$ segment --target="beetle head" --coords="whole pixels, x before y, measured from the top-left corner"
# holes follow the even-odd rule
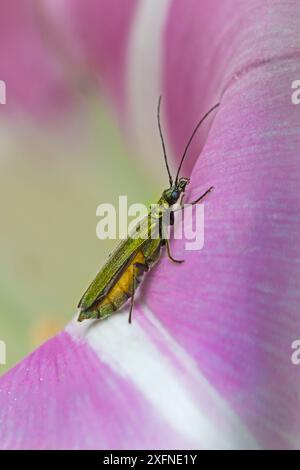
[[[163,192],[163,197],[170,206],[175,204],[178,200],[181,194],[184,193],[186,187],[189,182],[189,178],[181,177],[176,184],[167,189]]]

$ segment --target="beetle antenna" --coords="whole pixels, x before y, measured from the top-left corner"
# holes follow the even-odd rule
[[[203,122],[209,115],[210,113],[220,105],[220,103],[217,103],[204,115],[198,123],[193,132],[186,146],[180,162],[176,176],[175,184],[177,184],[179,175],[182,165],[187,153],[187,151],[196,133],[200,126]]]
[[[159,131],[162,145],[165,163],[169,178],[170,188],[173,184],[173,180],[170,171],[168,163],[165,145],[161,127],[160,118],[160,111],[161,99],[162,97],[160,96],[158,101],[157,116]]]

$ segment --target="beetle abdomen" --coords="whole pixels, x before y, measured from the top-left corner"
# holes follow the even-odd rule
[[[135,290],[139,284],[144,271],[148,269],[148,265],[141,249],[136,254],[126,269],[104,298],[98,304],[94,304],[90,310],[82,311],[79,316],[78,320],[81,321],[90,318],[101,319],[110,315],[124,305],[124,304],[132,295],[134,278],[136,279]]]
[[[141,265],[145,265],[145,258],[143,253],[140,250],[134,257],[131,262],[118,281],[112,288],[107,295],[98,308],[104,307],[108,304],[110,305],[113,311],[115,311],[121,307],[131,296],[133,291],[133,287],[134,277],[140,278],[142,269],[134,266],[136,264]]]

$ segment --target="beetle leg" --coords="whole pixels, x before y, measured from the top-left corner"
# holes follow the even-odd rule
[[[174,212],[180,210],[184,208],[183,200],[184,200],[185,195],[186,194],[182,193],[179,204],[180,207],[176,209],[170,211],[170,226],[174,226],[175,221]]]
[[[194,201],[190,203],[187,204],[191,205],[195,205],[196,204],[206,197],[214,188],[212,185],[209,189],[198,198]]]
[[[132,319],[132,314],[134,302],[135,286],[135,277],[134,275],[133,282],[132,294],[131,298],[130,309],[129,313],[128,322],[131,323]]]
[[[174,219],[175,221],[174,217],[174,213],[172,210],[170,213],[170,226],[174,226]]]
[[[135,263],[133,266],[134,273],[133,276],[132,295],[131,296],[130,310],[129,313],[128,322],[131,323],[132,319],[132,314],[134,302],[135,288],[135,282],[137,281],[137,277],[135,272],[137,268],[138,269],[142,270],[143,272],[147,272],[149,268],[150,267],[146,264],[140,263]]]
[[[168,256],[171,261],[177,263],[182,263],[186,260],[178,260],[172,257],[170,250],[170,246],[169,241],[170,240],[166,239],[166,243],[167,251]]]
[[[164,237],[164,238],[167,249],[167,253],[169,258],[172,262],[178,263],[182,263],[185,261],[183,260],[178,260],[172,257],[170,249],[170,245],[169,240],[167,236]]]
[[[186,203],[186,205],[183,205],[183,206],[173,210],[173,212],[182,211],[180,210],[184,211],[185,207],[192,206],[196,204],[206,197],[214,188],[212,185],[209,189],[198,198],[194,201],[190,203]]]
[[[159,222],[159,238],[162,239],[163,237],[163,222],[162,218],[160,218],[158,224]]]

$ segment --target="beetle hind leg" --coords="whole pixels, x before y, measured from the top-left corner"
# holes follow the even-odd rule
[[[131,323],[132,321],[132,313],[133,309],[135,292],[136,288],[135,285],[137,281],[138,283],[138,274],[141,274],[148,271],[149,267],[148,264],[138,263],[138,262],[133,265],[133,274],[132,289],[130,307],[128,322]]]

